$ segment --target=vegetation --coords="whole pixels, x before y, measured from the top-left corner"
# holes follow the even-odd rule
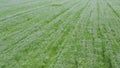
[[[0,0],[0,68],[120,68],[120,0]]]

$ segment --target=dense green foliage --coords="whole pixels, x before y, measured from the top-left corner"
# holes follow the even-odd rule
[[[0,0],[0,68],[120,68],[120,0]]]

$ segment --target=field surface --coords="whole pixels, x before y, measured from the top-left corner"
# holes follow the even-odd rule
[[[0,68],[120,68],[120,0],[0,0]]]

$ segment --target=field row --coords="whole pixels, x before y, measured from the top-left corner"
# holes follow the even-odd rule
[[[0,68],[119,68],[120,66],[120,12],[120,1],[118,0],[65,0],[35,0],[37,1],[29,0],[20,1],[16,0],[11,0],[11,3],[7,0],[1,0],[0,3],[0,57]]]

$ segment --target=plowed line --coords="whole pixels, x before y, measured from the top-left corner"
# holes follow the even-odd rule
[[[69,8],[65,10],[60,13],[52,18],[49,22],[51,22],[56,19],[63,14],[70,10],[72,8]],[[30,33],[30,34],[25,36],[16,42],[11,45],[13,45],[17,44],[18,43],[29,36],[38,31],[37,29],[34,33],[34,31]],[[12,46],[10,49],[9,48],[8,46],[4,51],[7,52],[12,49]],[[7,49],[9,49],[10,50],[6,50]],[[46,26],[46,25],[45,24],[45,26]],[[14,47],[15,46],[13,46],[13,47]]]

